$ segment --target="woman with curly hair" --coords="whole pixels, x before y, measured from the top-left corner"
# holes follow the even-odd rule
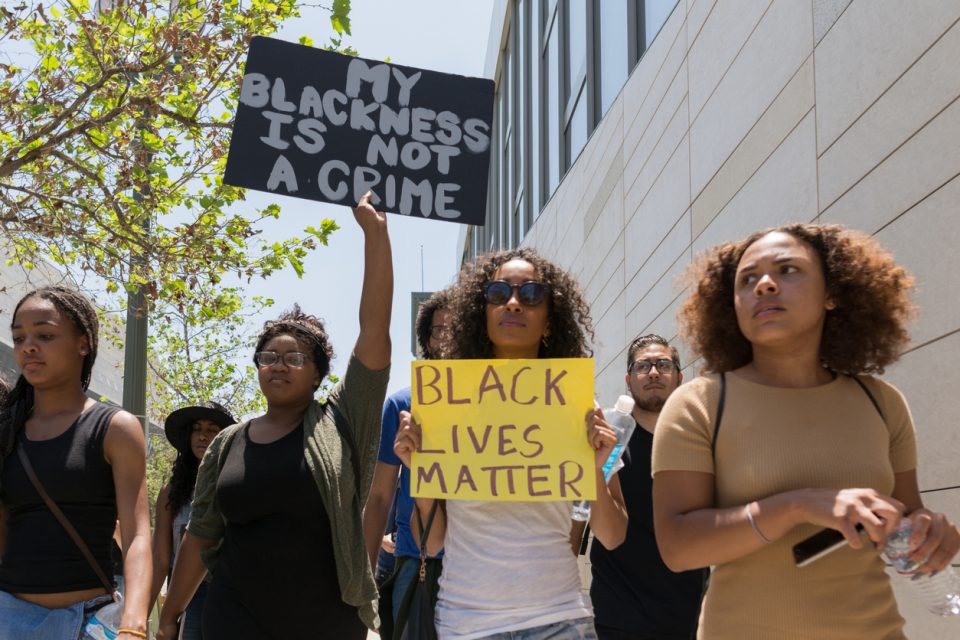
[[[433,555],[443,548],[445,554],[436,611],[436,629],[441,639],[512,638],[530,640],[596,639],[589,600],[581,590],[577,561],[570,547],[572,502],[506,502],[453,500],[440,503],[427,539],[427,553]],[[588,308],[572,276],[531,250],[525,248],[482,256],[464,268],[450,305],[453,334],[449,357],[475,359],[565,358],[587,357],[590,353],[587,341],[593,334]],[[617,439],[598,410],[588,416],[586,437],[596,453],[597,500],[592,505],[591,524],[598,540],[611,549],[619,545],[625,537],[627,517],[616,476],[606,485],[601,469]],[[393,450],[408,467],[411,453],[421,445],[421,427],[404,411]],[[425,522],[435,500],[416,498],[416,510]]]
[[[39,640],[60,640],[91,637],[86,631],[101,630],[93,619],[98,611],[112,602],[115,588],[111,553],[115,528],[119,519],[125,588],[118,639],[145,638],[151,574],[149,514],[145,476],[146,450],[141,422],[131,414],[87,396],[98,349],[98,322],[96,309],[81,293],[63,286],[49,286],[28,293],[16,304],[11,325],[13,352],[20,374],[0,410],[0,611],[0,638],[29,638]],[[74,539],[37,490],[32,474],[77,534]]]
[[[170,480],[160,491],[156,503],[156,523],[153,542],[153,583],[151,591],[151,603],[155,601],[164,581],[170,573],[191,513],[191,499],[194,491],[200,460],[211,442],[222,429],[236,422],[224,407],[213,401],[208,401],[200,405],[181,407],[168,416],[164,424],[166,437],[177,451]],[[206,590],[205,582],[198,589],[185,611],[180,640],[202,640],[201,618]]]
[[[796,224],[755,233],[741,241],[715,247],[690,268],[691,292],[679,314],[682,331],[710,373],[679,388],[667,401],[657,425],[653,454],[655,526],[658,543],[666,564],[675,571],[714,566],[702,611],[698,637],[712,639],[903,639],[903,624],[878,550],[903,516],[912,520],[918,547],[912,556],[927,574],[944,569],[960,547],[960,531],[943,516],[924,509],[918,489],[915,432],[907,404],[898,390],[873,376],[895,361],[909,340],[905,325],[914,312],[907,294],[914,281],[871,237],[838,226]],[[791,547],[824,527],[840,531],[849,545],[803,569],[795,567]]]
[[[302,312],[298,306],[265,325],[253,353],[260,387],[268,406],[265,414],[222,430],[211,443],[200,464],[190,520],[176,560],[167,599],[161,613],[158,639],[175,638],[177,622],[208,569],[212,575],[204,606],[202,627],[204,639],[328,638],[332,640],[364,640],[367,627],[375,630],[377,591],[363,541],[361,515],[375,466],[380,430],[380,415],[389,375],[390,351],[389,327],[392,296],[392,261],[385,214],[374,209],[368,192],[353,211],[365,237],[364,260],[365,268],[359,311],[360,333],[344,374],[322,405],[313,397],[330,369],[333,350],[321,320]]]

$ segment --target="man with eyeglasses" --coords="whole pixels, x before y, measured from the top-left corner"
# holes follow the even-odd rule
[[[420,553],[410,528],[413,500],[410,494],[410,473],[393,451],[400,411],[409,411],[411,404],[411,388],[407,387],[388,397],[384,403],[379,456],[370,492],[363,513],[364,537],[372,568],[376,576],[378,570],[378,556],[382,548],[388,551],[391,543],[383,533],[395,527],[394,553],[396,565],[393,569],[393,619],[397,615],[402,597],[417,575]],[[423,359],[435,359],[441,357],[441,349],[449,338],[452,319],[448,309],[450,290],[446,289],[435,293],[421,305],[415,323],[417,340]],[[388,576],[382,569],[377,577],[378,587]],[[390,612],[380,611],[381,620]],[[387,522],[389,514],[395,522]]]
[[[591,594],[598,640],[687,640],[695,637],[705,574],[703,570],[675,573],[666,567],[657,548],[653,527],[651,461],[654,428],[661,409],[669,396],[682,382],[678,351],[659,335],[649,334],[635,339],[628,349],[626,383],[635,403],[633,415],[637,425],[623,455],[624,466],[618,473],[629,518],[626,540],[611,552],[595,540],[591,550],[592,575]]]

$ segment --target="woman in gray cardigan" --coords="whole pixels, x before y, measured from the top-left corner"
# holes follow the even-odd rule
[[[376,459],[382,405],[388,380],[390,352],[389,325],[392,296],[392,263],[385,214],[374,209],[367,194],[353,211],[365,237],[365,270],[360,306],[360,333],[345,373],[322,406],[313,397],[329,370],[332,349],[321,321],[295,308],[264,327],[254,354],[260,387],[267,401],[267,413],[223,430],[209,447],[200,466],[192,514],[175,564],[168,596],[161,613],[159,640],[176,638],[177,620],[208,569],[213,575],[204,609],[203,630],[205,639],[328,638],[363,640],[367,628],[376,628],[376,589],[363,544],[361,515]]]

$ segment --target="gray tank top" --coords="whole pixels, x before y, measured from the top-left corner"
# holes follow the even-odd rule
[[[174,518],[172,523],[173,543],[171,561],[171,570],[175,563],[176,557],[178,553],[183,536],[192,511],[192,505],[189,501],[181,508]]]

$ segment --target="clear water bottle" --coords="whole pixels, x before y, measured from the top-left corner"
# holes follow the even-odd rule
[[[910,545],[910,538],[912,531],[912,521],[905,517],[900,520],[897,530],[886,540],[884,552],[896,572],[909,580],[915,592],[930,612],[942,616],[960,615],[960,581],[950,565],[934,575],[917,572],[920,565],[909,558],[915,547]]]
[[[91,638],[94,640],[115,640],[118,636],[123,608],[122,601],[117,593],[115,601],[104,606],[97,610],[87,622],[84,628],[84,634],[83,638]]]
[[[603,466],[605,480],[609,482],[610,477],[623,466],[621,459],[625,448],[631,437],[636,424],[632,414],[634,406],[634,401],[632,397],[627,395],[620,395],[613,409],[606,409],[602,412],[607,422],[617,435],[617,442]],[[588,500],[582,500],[574,504],[572,515],[572,519],[585,522],[589,519],[590,505]]]

